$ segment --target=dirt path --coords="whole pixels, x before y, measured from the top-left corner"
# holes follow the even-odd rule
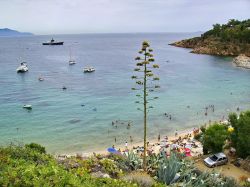
[[[196,167],[202,171],[207,171],[211,172],[213,169],[218,172],[219,172],[223,175],[228,177],[232,177],[236,180],[239,181],[240,179],[240,177],[245,176],[249,178],[250,178],[250,173],[241,168],[239,168],[230,163],[227,164],[222,166],[218,166],[214,168],[210,168],[208,167],[204,164],[202,159],[195,161],[195,165],[198,166]]]

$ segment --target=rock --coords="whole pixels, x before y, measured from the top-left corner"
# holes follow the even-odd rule
[[[242,164],[242,159],[241,158],[237,158],[234,162],[233,164],[237,167],[240,167]]]
[[[104,173],[103,178],[110,178],[109,174],[105,174]]]
[[[242,164],[242,168],[249,172],[250,172],[250,156],[248,157],[241,162]]]
[[[103,173],[101,171],[97,171],[99,172],[91,173],[91,174],[93,177],[98,178],[110,178],[109,174]]]
[[[235,63],[237,67],[241,67],[245,68],[250,69],[250,57],[248,57],[244,55],[240,54],[242,55],[237,56],[239,57],[234,58],[234,65]]]
[[[246,56],[250,56],[250,44],[246,43],[242,43],[224,42],[220,41],[218,38],[212,37],[206,37],[208,38],[200,37],[194,37],[196,38],[192,38],[179,41],[169,44],[170,45],[178,47],[189,48],[194,49],[190,52],[192,53],[201,54],[205,54],[223,56],[237,56],[241,54],[245,54]]]

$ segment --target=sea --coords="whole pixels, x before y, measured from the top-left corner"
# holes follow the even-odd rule
[[[64,41],[64,45],[58,46],[43,46],[42,43],[51,39],[51,35],[20,37],[0,37],[0,44],[0,145],[19,144],[34,142],[41,144],[46,147],[47,151],[52,154],[75,153],[80,153],[96,151],[104,151],[113,145],[124,145],[126,141],[131,145],[143,141],[143,118],[142,105],[137,103],[139,91],[130,90],[136,83],[130,76],[137,74],[133,71],[136,63],[134,59],[138,54],[141,44],[145,40],[149,41],[155,57],[155,62],[161,67],[153,72],[160,77],[160,89],[150,92],[148,97],[160,97],[156,100],[150,100],[148,105],[153,107],[148,112],[148,138],[153,139],[159,136],[171,135],[175,130],[181,131],[207,124],[211,121],[225,120],[230,112],[237,112],[238,106],[241,112],[250,108],[250,70],[239,68],[233,65],[231,57],[224,57],[189,53],[191,50],[168,45],[169,43],[198,35],[198,33],[131,33],[129,34],[91,34],[69,35],[53,35],[55,40]],[[27,62],[29,72],[22,74],[15,71],[22,61]],[[83,68],[87,66],[93,66],[96,71],[92,73],[83,73]],[[69,65],[70,51],[76,62],[76,65]],[[26,104],[32,104],[32,110],[27,110],[22,107]],[[43,77],[45,81],[39,81],[37,77]],[[214,111],[210,106],[214,104]],[[63,90],[64,85],[67,89]]]

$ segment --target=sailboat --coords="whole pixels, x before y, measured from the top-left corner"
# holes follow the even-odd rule
[[[69,65],[73,65],[77,63],[74,61],[76,60],[72,59],[72,55],[71,48],[70,49],[70,54]]]

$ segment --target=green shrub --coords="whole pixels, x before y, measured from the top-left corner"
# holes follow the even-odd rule
[[[38,151],[40,153],[46,153],[45,147],[42,146],[38,144],[34,143],[29,143],[31,144],[26,144],[25,147],[28,148]]]
[[[138,186],[132,183],[120,180],[110,179],[106,179],[92,178],[88,171],[88,167],[92,167],[93,162],[95,162],[94,159],[86,161],[77,159],[74,159],[64,162],[70,165],[67,169],[64,164],[60,164],[51,156],[47,154],[42,153],[36,149],[31,148],[28,146],[23,147],[12,145],[4,148],[0,147],[0,186],[59,186],[57,187],[65,186],[69,186],[80,187],[84,186],[93,187],[110,187],[125,186],[123,187]],[[106,169],[111,172],[118,170],[108,159],[102,162]]]
[[[116,164],[115,161],[107,158],[103,158],[105,159],[100,160],[101,167],[102,165],[103,167],[107,173],[114,177],[118,177],[122,175],[122,170],[119,169]]]
[[[227,129],[224,125],[218,124],[215,123],[207,128],[204,133],[202,143],[203,143],[203,147],[204,153],[205,154],[208,152],[206,151],[213,153],[221,152],[223,147],[225,143],[225,141],[228,137],[229,135]]]
[[[239,119],[237,119],[237,115],[234,113],[229,115],[229,121],[232,126],[234,129],[234,130],[230,135],[231,140],[233,145],[236,149],[236,152],[240,157],[245,158],[250,155],[250,138],[249,134],[250,130],[250,111],[245,111],[247,112],[242,112],[239,117]]]

